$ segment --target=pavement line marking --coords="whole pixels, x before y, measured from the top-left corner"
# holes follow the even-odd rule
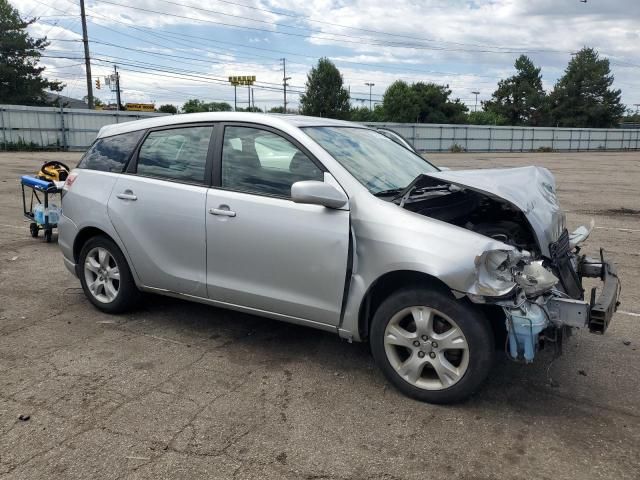
[[[4,227],[8,227],[18,229],[23,229],[24,227],[25,226],[20,226],[5,224],[0,224],[0,226]]]
[[[612,230],[622,231],[623,232],[640,233],[640,229],[634,229],[615,227],[608,227],[596,226],[595,229]]]
[[[620,310],[616,312],[622,314],[636,317],[640,317],[640,313],[629,312],[625,311],[620,311]]]

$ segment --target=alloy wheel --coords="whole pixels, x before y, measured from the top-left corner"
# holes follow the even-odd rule
[[[464,334],[455,321],[435,309],[425,306],[414,306],[402,309],[391,318],[386,327],[384,337],[384,349],[389,362],[398,375],[413,386],[427,390],[440,390],[448,388],[460,381],[466,372],[469,364],[469,347]]]
[[[87,287],[94,298],[103,303],[109,303],[113,302],[119,293],[120,285],[120,274],[118,266],[114,258],[108,250],[102,247],[95,247],[89,251],[85,258],[84,269],[84,273]]]

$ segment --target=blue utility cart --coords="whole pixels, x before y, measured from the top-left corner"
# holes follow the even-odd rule
[[[21,177],[21,182],[24,216],[31,221],[30,226],[30,233],[32,237],[36,238],[42,229],[44,233],[44,238],[46,242],[51,242],[53,229],[57,227],[59,213],[59,209],[53,210],[50,209],[51,202],[49,196],[61,193],[63,182],[45,181],[29,175],[25,175]],[[27,194],[25,187],[30,191],[30,199],[27,204]]]

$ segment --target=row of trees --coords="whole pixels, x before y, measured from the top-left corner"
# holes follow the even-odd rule
[[[453,99],[448,85],[419,82],[410,85],[400,79],[390,85],[385,92],[382,103],[371,110],[364,107],[352,108],[339,71],[328,59],[321,59],[308,75],[305,94],[301,98],[301,110],[303,114],[364,121],[411,122],[426,123],[462,123],[524,126],[609,127],[617,125],[625,113],[626,108],[621,102],[621,90],[611,88],[615,79],[610,71],[609,59],[601,59],[594,49],[585,47],[574,55],[568,64],[564,73],[548,94],[543,88],[541,70],[524,54],[515,61],[516,74],[500,81],[490,100],[482,102],[482,111],[472,112],[458,99]]]
[[[483,103],[484,110],[498,116],[504,124],[538,126],[555,125],[563,127],[610,127],[618,124],[626,109],[621,102],[621,90],[611,88],[615,79],[610,71],[609,59],[600,59],[597,52],[590,48],[583,48],[572,57],[563,75],[548,94],[543,90],[541,70],[526,56],[522,55],[515,62],[516,74],[498,83],[498,87],[489,101]]]

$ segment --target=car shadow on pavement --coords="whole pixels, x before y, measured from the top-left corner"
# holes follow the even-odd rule
[[[233,311],[167,297],[145,294],[145,299],[139,310],[130,316],[125,326],[130,331],[143,333],[182,344],[187,348],[196,345],[206,348],[209,343],[213,349],[223,346],[229,361],[236,362],[238,358],[246,358],[249,351],[252,359],[258,359],[272,368],[291,369],[291,365],[297,365],[301,370],[315,368],[339,375],[356,377],[370,384],[371,394],[388,395],[388,391],[395,391],[375,365],[367,343],[348,343],[332,333]],[[552,352],[541,352],[536,363],[525,365],[518,364],[507,359],[504,353],[497,351],[493,370],[483,387],[468,401],[458,404],[456,408],[474,408],[481,404],[485,408],[518,411],[525,407],[530,414],[548,415],[548,402],[540,402],[541,398],[555,395],[558,383],[549,376],[548,367],[554,361]],[[396,398],[414,402],[396,393]]]

